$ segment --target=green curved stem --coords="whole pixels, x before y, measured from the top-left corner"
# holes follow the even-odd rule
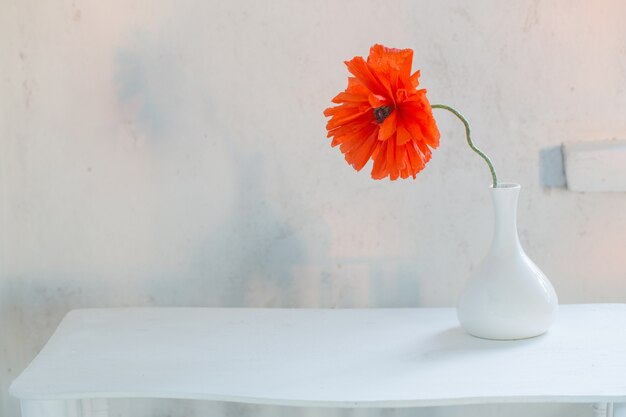
[[[471,136],[471,128],[469,123],[465,117],[459,112],[453,108],[449,106],[440,104],[437,104],[430,106],[434,109],[443,109],[449,111],[462,121],[465,127],[466,136],[467,142],[470,148],[481,157],[485,160],[490,170],[492,178],[493,184],[493,188],[496,188],[498,184],[496,172],[490,159],[486,154],[476,147],[472,141]]]

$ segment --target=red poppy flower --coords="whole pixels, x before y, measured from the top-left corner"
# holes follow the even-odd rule
[[[388,177],[392,179],[414,177],[423,169],[431,157],[431,148],[438,147],[440,135],[433,116],[431,107],[426,97],[426,89],[418,89],[419,70],[411,74],[413,51],[409,49],[391,49],[378,44],[371,47],[367,61],[358,56],[345,63],[353,77],[349,77],[347,88],[331,100],[338,105],[325,110],[324,115],[332,118],[327,122],[328,137],[333,137],[331,145],[334,147],[338,145],[347,162],[359,171],[373,158],[372,179],[382,179]]]

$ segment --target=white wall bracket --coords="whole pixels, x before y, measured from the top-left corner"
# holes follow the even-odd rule
[[[626,192],[626,140],[613,140],[572,143],[563,145],[564,160],[567,188],[573,191],[584,192]]]

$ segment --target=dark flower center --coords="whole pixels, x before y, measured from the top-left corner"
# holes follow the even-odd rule
[[[382,124],[385,119],[392,113],[393,109],[389,106],[384,105],[377,108],[373,109],[374,115],[376,120],[378,124]]]

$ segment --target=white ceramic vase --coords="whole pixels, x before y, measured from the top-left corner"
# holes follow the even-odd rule
[[[555,320],[558,307],[558,299],[553,287],[542,271],[526,255],[519,241],[516,222],[518,195],[521,188],[519,184],[504,183],[490,189],[493,201],[495,214],[495,227],[491,249],[482,263],[469,279],[457,305],[457,312],[460,323],[467,332],[480,338],[504,340],[522,339],[537,336],[546,332]]]

